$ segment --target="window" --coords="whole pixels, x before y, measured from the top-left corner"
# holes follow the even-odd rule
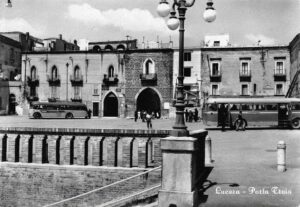
[[[211,90],[212,94],[210,95],[219,95],[219,86],[217,85],[212,85],[211,89],[213,90]]]
[[[31,72],[30,76],[32,80],[35,80],[36,78],[36,68],[34,66],[31,68]]]
[[[214,41],[213,46],[218,47],[220,46],[220,41]]]
[[[144,61],[143,74],[149,75],[147,74],[154,74],[155,72],[155,66],[154,61],[153,61],[150,59],[146,59],[145,63]]]
[[[276,61],[275,64],[275,74],[280,75],[284,75],[284,62],[282,61]]]
[[[108,70],[108,76],[109,78],[114,77],[114,67],[112,66],[110,66]]]
[[[184,55],[184,61],[191,61],[191,52],[185,52]]]
[[[56,86],[52,86],[51,89],[51,98],[57,98],[58,97],[57,94],[57,87]]]
[[[220,76],[220,74],[219,63],[217,62],[213,62],[211,65],[211,75],[214,76]]]
[[[283,92],[283,84],[276,84],[275,96],[276,95],[284,95]]]
[[[257,95],[257,85],[255,84],[253,84],[253,95]]]
[[[98,85],[96,84],[94,84],[93,93],[94,95],[98,95]]]
[[[58,75],[57,72],[57,68],[55,66],[52,68],[51,77],[53,79],[57,79]]]
[[[248,84],[243,84],[241,87],[241,94],[242,96],[249,95],[248,90]]]
[[[184,77],[191,77],[191,68],[189,67],[185,67],[184,70]]]
[[[240,72],[241,76],[250,76],[250,73],[249,62],[241,62],[241,67]]]
[[[80,69],[77,65],[74,70],[74,77],[75,79],[79,79],[80,77]]]

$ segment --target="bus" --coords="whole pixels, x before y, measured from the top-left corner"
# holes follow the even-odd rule
[[[75,102],[32,102],[30,106],[29,113],[29,118],[39,119],[44,118],[63,118],[67,119],[78,118],[88,118],[88,113],[86,105],[81,103]]]
[[[242,112],[242,123],[243,127],[250,126],[254,127],[257,126],[262,126],[266,127],[270,126],[283,127],[291,127],[295,129],[300,129],[300,98],[269,97],[264,97],[262,98],[208,98],[205,102],[202,111],[202,115],[203,121],[206,126],[211,126],[215,127],[222,126],[221,122],[225,120],[225,126],[230,128],[235,129],[241,124],[238,118],[240,111]],[[226,112],[222,112],[225,117],[226,118],[220,117],[220,109]]]

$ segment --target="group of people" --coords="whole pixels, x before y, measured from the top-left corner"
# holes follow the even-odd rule
[[[144,110],[141,111],[137,110],[136,110],[134,114],[134,118],[136,123],[139,118],[140,120],[141,118],[142,122],[147,122],[147,127],[148,129],[152,129],[152,122],[151,120],[155,118],[160,118],[160,113],[158,112],[152,112]]]
[[[219,109],[218,110],[218,125],[221,125],[222,129],[222,131],[225,131],[225,127],[227,123],[227,122],[231,123],[231,119],[232,119],[231,115],[228,109],[229,105],[225,106],[225,104],[221,104]],[[237,131],[241,130],[244,131],[247,124],[246,120],[242,117],[242,110],[239,110],[239,113],[237,118],[234,123],[234,126],[236,130]]]
[[[186,122],[193,122],[193,119],[196,123],[197,122],[199,118],[198,116],[199,114],[197,109],[196,107],[194,111],[186,109],[185,112],[185,118]]]

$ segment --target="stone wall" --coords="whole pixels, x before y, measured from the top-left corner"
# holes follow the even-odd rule
[[[0,183],[1,187],[0,192],[0,206],[15,206],[34,207],[42,206],[73,197],[115,182],[135,175],[144,171],[143,169],[133,168],[111,168],[107,167],[77,166],[64,166],[52,165],[13,163],[2,163],[0,165]],[[118,197],[127,195],[136,191],[159,183],[161,179],[159,171],[148,176],[142,176],[118,185],[114,186],[108,188],[80,199],[76,199],[72,202],[68,202],[66,206],[90,206],[94,203],[99,204],[106,202]]]
[[[300,70],[300,34],[299,34],[295,36],[295,37],[291,42],[289,46],[290,47],[291,71],[290,70],[291,82],[296,74],[296,72]],[[294,89],[292,92],[291,96],[294,97],[300,97],[300,75],[294,80],[296,80]]]

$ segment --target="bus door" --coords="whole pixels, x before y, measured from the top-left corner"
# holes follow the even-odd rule
[[[285,103],[279,103],[278,106],[278,126],[281,127],[287,127],[289,126],[289,122],[290,118],[289,120],[290,115],[289,104]]]

